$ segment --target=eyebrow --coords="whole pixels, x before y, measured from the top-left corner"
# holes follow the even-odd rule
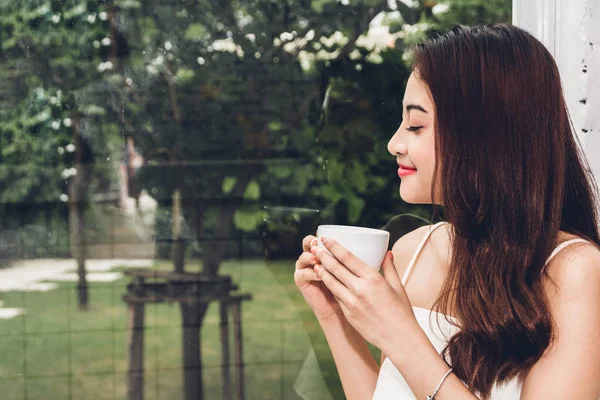
[[[414,110],[418,110],[424,112],[424,113],[428,113],[424,108],[419,105],[415,104],[409,104],[404,108],[408,111],[410,111],[414,109]]]

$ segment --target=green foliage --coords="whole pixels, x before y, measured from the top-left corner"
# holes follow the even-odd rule
[[[256,230],[259,225],[262,221],[263,214],[261,210],[257,207],[241,207],[236,210],[234,214],[234,222],[237,227],[241,230],[247,232],[252,232]]]
[[[222,189],[224,194],[229,194],[233,189],[237,180],[235,177],[227,177],[223,180]]]
[[[0,79],[6,92],[0,112],[0,178],[0,201],[55,200],[67,191],[63,172],[73,166],[73,154],[65,150],[72,141],[75,121],[96,153],[95,172],[105,188],[115,172],[110,165],[120,159],[124,136],[132,136],[148,163],[138,176],[140,184],[160,200],[169,201],[175,188],[188,198],[231,196],[237,183],[248,182],[237,194],[248,204],[279,202],[320,210],[324,221],[379,226],[408,207],[399,201],[393,156],[387,153],[386,144],[401,121],[402,90],[409,75],[407,46],[423,39],[432,30],[445,30],[456,23],[510,21],[510,0],[421,0],[410,2],[379,0],[342,1],[324,0],[275,2],[271,0],[232,1],[227,7],[222,2],[206,1],[67,0],[60,2],[25,0],[0,2]],[[261,221],[261,210],[240,205],[235,218],[236,227],[247,231]],[[375,43],[365,38],[371,29],[386,33],[386,39]],[[378,21],[380,28],[368,25]]]
[[[336,1],[290,2],[285,8],[270,1],[237,2],[229,9],[202,2],[182,8],[150,6],[120,13],[124,20],[140,21],[144,30],[131,29],[128,39],[134,54],[146,53],[144,58],[131,60],[133,81],[143,81],[144,85],[136,88],[136,103],[145,102],[142,109],[129,114],[133,125],[142,127],[136,137],[143,153],[151,159],[181,162],[188,165],[202,159],[236,160],[263,155],[293,157],[298,161],[292,166],[276,164],[254,168],[254,178],[244,191],[244,200],[259,201],[284,195],[295,197],[299,205],[322,209],[331,218],[343,211],[343,220],[358,221],[367,203],[364,197],[369,195],[369,167],[362,167],[361,162],[381,163],[381,157],[364,156],[350,163],[350,168],[334,159],[340,152],[339,141],[343,141],[343,157],[352,157],[368,150],[379,151],[385,147],[374,148],[374,143],[387,137],[398,120],[382,115],[394,108],[394,100],[387,102],[389,108],[373,113],[372,99],[366,99],[354,112],[359,112],[351,120],[343,121],[344,115],[332,111],[333,118],[320,134],[318,127],[323,100],[320,95],[330,81],[338,80],[331,97],[337,99],[346,94],[345,83],[357,90],[379,72],[375,68],[381,61],[369,61],[369,54],[379,54],[395,64],[385,72],[400,78],[377,77],[375,86],[389,89],[394,85],[400,86],[407,75],[397,71],[402,62],[401,55],[392,56],[395,50],[383,51],[354,43],[345,48],[350,39],[366,33],[375,14],[370,15],[370,8],[387,9],[387,1],[361,1],[346,5]],[[174,175],[180,178],[166,180],[158,174],[144,174],[144,183],[167,196],[174,184],[188,196],[218,194],[230,195],[238,180],[228,172],[216,168],[200,185],[188,176],[199,173],[197,169],[187,166]],[[251,219],[249,209],[239,208],[235,219],[237,228],[248,231],[259,219],[259,211]],[[319,158],[333,160],[326,176],[319,175]],[[164,110],[161,119],[155,118],[147,128],[141,121],[148,119],[151,110]],[[384,190],[385,182],[373,178],[371,186]],[[171,97],[170,76],[174,76],[176,101]],[[328,149],[316,140],[328,137]],[[338,13],[342,18],[330,18],[331,13]],[[348,54],[354,50],[358,51],[349,59]],[[379,118],[381,122],[372,122],[373,117]],[[168,116],[181,115],[180,120]],[[350,102],[360,99],[344,98]]]
[[[3,2],[0,6],[0,40],[3,50],[0,56],[0,82],[10,94],[0,109],[0,138],[2,145],[0,152],[0,175],[5,177],[0,184],[0,203],[37,202],[56,202],[67,193],[67,181],[74,175],[64,172],[74,168],[73,129],[80,129],[86,144],[93,148],[97,160],[110,158],[102,126],[114,117],[108,112],[105,97],[118,92],[113,81],[108,80],[107,74],[98,69],[100,64],[107,62],[108,54],[101,40],[110,37],[110,25],[97,16],[111,4],[102,5],[95,1],[72,0],[61,2],[25,0],[16,2]],[[95,173],[101,182],[114,172],[101,164]]]
[[[256,200],[260,199],[260,188],[259,184],[255,181],[250,181],[252,182],[249,182],[244,193],[243,197],[248,200]]]
[[[512,20],[512,3],[505,0],[489,0],[485,1],[479,0],[452,0],[454,1],[440,2],[440,4],[448,4],[448,11],[434,16],[434,19],[437,23],[437,28],[443,30],[447,29],[458,23],[465,25],[472,25],[480,23],[494,23],[499,22],[510,23]]]

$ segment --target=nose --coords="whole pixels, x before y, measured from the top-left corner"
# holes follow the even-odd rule
[[[392,156],[401,155],[405,155],[407,152],[407,146],[401,134],[401,127],[395,133],[388,143],[387,147],[388,151]]]

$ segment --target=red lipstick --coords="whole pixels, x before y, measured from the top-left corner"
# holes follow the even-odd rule
[[[402,164],[398,164],[400,168],[398,169],[398,173],[399,177],[403,177],[414,174],[417,171],[416,168],[410,167]]]

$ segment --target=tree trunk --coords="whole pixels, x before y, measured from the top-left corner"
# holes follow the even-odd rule
[[[75,146],[75,161],[76,175],[72,177],[69,187],[69,215],[70,231],[71,253],[77,264],[78,282],[78,302],[80,310],[87,310],[89,301],[88,288],[85,263],[86,253],[85,226],[84,221],[86,180],[88,179],[88,174],[87,167],[82,163],[83,153],[82,140],[79,130],[80,126],[78,118],[75,118],[73,126],[73,139]]]
[[[188,303],[180,303],[183,325],[183,338],[182,346],[183,356],[184,400],[203,400],[202,358],[200,342],[200,335],[202,323],[207,310],[208,304]]]
[[[172,232],[172,259],[175,272],[182,273],[184,272],[184,267],[185,245],[182,235],[182,229],[181,225],[182,219],[182,207],[181,194],[180,190],[176,190],[173,195],[172,219],[173,219],[172,223],[173,227]]]
[[[203,259],[203,273],[209,276],[216,276],[225,250],[224,238],[230,238],[234,223],[233,218],[235,210],[235,205],[227,204],[220,207],[218,221],[215,232],[215,241],[208,246],[205,240],[205,249]],[[252,177],[258,173],[258,170],[244,165],[244,170],[238,173],[236,183],[230,194],[232,198],[242,197],[245,190]]]
[[[85,240],[83,240],[84,230],[84,225],[83,208],[82,203],[78,201],[70,200],[69,205],[70,237],[71,235],[71,251],[72,257],[76,260],[78,277],[78,302],[80,310],[87,310],[89,301],[88,294],[88,286],[86,277],[85,254]],[[72,183],[70,192],[72,194],[77,191],[76,184]]]

